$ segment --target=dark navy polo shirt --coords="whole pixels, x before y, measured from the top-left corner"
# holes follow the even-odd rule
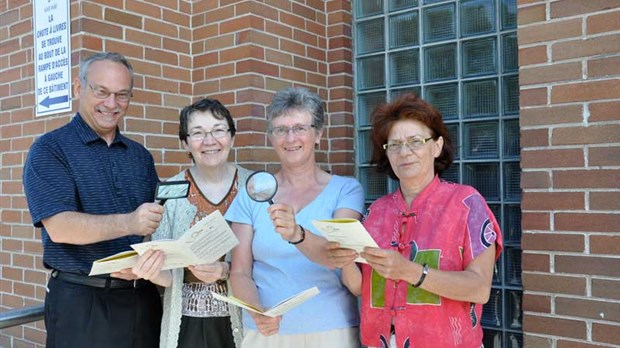
[[[155,169],[153,157],[142,145],[122,135],[117,131],[113,142],[110,146],[89,127],[78,113],[69,124],[43,135],[31,146],[24,169],[23,183],[29,209],[35,227],[42,227],[43,261],[45,267],[61,270],[88,274],[93,261],[123,251],[130,249],[130,244],[141,242],[142,236],[129,236],[87,245],[76,245],[52,242],[41,221],[62,212],[70,211],[98,215],[131,213],[144,202],[153,202],[158,177]],[[90,233],[87,229],[78,233]]]

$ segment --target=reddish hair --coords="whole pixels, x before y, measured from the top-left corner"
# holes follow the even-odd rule
[[[432,138],[436,140],[441,136],[444,140],[443,148],[440,155],[434,160],[434,168],[435,174],[440,174],[449,167],[453,160],[454,156],[454,149],[441,115],[431,104],[418,97],[413,93],[406,93],[389,103],[385,103],[377,107],[373,112],[371,116],[372,122],[372,140],[373,154],[371,163],[376,165],[377,172],[386,172],[393,180],[399,180],[393,171],[383,145],[387,143],[389,134],[394,124],[399,121],[404,120],[414,120],[422,123],[430,129]]]

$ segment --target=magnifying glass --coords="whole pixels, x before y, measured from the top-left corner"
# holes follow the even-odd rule
[[[269,202],[269,204],[274,204],[273,200],[272,200],[276,193],[278,188],[278,184],[276,179],[274,175],[268,172],[264,171],[258,171],[251,174],[248,178],[246,182],[246,190],[249,197],[255,201],[260,202]]]
[[[158,183],[156,190],[155,200],[159,200],[159,205],[164,205],[165,201],[169,199],[173,199],[184,198],[188,196],[190,186],[190,182],[185,180],[178,181],[167,181]]]

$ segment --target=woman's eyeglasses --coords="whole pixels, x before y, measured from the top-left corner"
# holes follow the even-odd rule
[[[406,146],[412,151],[418,150],[424,146],[426,142],[434,138],[432,137],[424,138],[420,136],[412,136],[407,138],[403,141],[396,141],[387,143],[383,145],[383,149],[390,153],[398,153]]]
[[[297,125],[290,127],[275,127],[268,130],[269,134],[275,137],[280,138],[286,137],[291,131],[295,136],[302,136],[308,134],[309,130],[315,126],[313,125]]]
[[[218,128],[210,131],[193,131],[188,134],[187,135],[190,140],[195,142],[202,141],[210,134],[216,139],[223,138],[228,135],[229,129]]]

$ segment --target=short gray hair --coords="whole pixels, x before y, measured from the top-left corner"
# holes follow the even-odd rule
[[[321,130],[323,128],[325,116],[324,113],[323,103],[320,97],[316,94],[304,88],[296,88],[290,87],[278,91],[267,108],[267,113],[268,127],[271,128],[272,119],[286,115],[290,112],[295,110],[306,111],[312,115],[312,124],[317,131]]]
[[[98,61],[109,61],[121,64],[126,67],[130,75],[131,82],[130,89],[132,89],[134,84],[134,74],[132,66],[126,58],[122,55],[118,53],[112,52],[100,52],[90,56],[82,61],[81,60],[80,67],[79,78],[83,85],[83,89],[87,81],[87,77],[91,64]]]

